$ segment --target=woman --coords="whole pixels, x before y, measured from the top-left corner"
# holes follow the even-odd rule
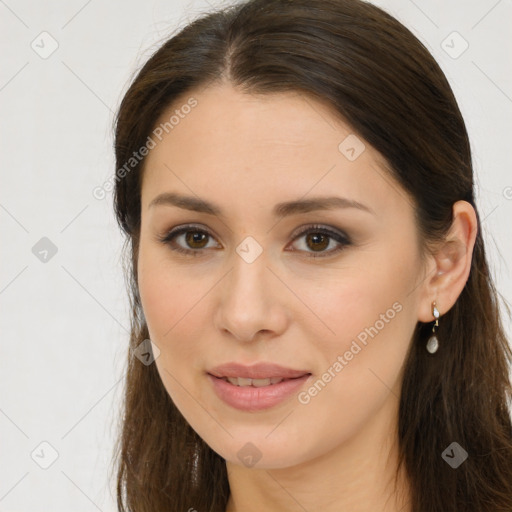
[[[115,211],[127,239],[133,316],[122,431],[117,451],[119,511],[398,511],[512,511],[512,428],[508,403],[512,392],[507,368],[512,358],[499,315],[497,297],[489,272],[475,201],[470,147],[464,122],[446,77],[423,45],[401,24],[378,7],[356,0],[252,0],[198,19],[169,40],[147,61],[124,97],[117,117]]]

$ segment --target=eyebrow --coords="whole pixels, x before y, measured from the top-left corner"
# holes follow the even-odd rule
[[[375,212],[369,207],[357,201],[346,198],[334,196],[322,197],[321,196],[308,199],[302,199],[279,203],[274,206],[273,215],[279,218],[314,211],[352,208],[367,212],[375,215]],[[222,217],[223,213],[220,207],[212,203],[198,197],[182,195],[177,193],[167,192],[156,196],[149,204],[148,209],[154,207],[163,205],[168,206],[174,206],[188,210]]]

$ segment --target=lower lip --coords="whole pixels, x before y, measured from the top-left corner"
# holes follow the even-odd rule
[[[247,386],[236,386],[225,380],[208,374],[210,380],[218,397],[229,405],[237,409],[247,411],[258,411],[270,408],[282,402],[300,389],[311,376],[311,374],[307,374],[302,377],[285,380],[277,384],[259,387]]]

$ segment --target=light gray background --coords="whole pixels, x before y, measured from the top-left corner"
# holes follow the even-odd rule
[[[91,191],[114,173],[111,128],[114,114],[133,74],[167,36],[205,10],[220,3],[151,0],[69,1],[0,0],[1,65],[0,70],[0,228],[1,237],[0,270],[0,511],[115,511],[113,487],[107,480],[122,383],[129,327],[128,305],[120,263],[122,239],[112,214],[111,193],[103,200],[94,199]],[[478,203],[492,266],[500,292],[510,301],[512,297],[510,221],[512,217],[511,135],[512,131],[512,39],[510,35],[512,12],[511,0],[415,0],[382,0],[376,1],[410,28],[430,49],[448,76],[467,122],[473,149],[478,185]],[[58,252],[44,264],[31,250],[42,237],[50,238]],[[51,462],[54,449],[59,455],[47,470],[40,467]],[[453,59],[464,47],[464,39],[470,46],[463,54]],[[47,57],[52,45],[58,44],[56,51]]]

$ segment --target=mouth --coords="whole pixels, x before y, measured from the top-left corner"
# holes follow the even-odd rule
[[[206,372],[215,377],[225,379],[233,379],[228,381],[235,385],[242,386],[254,385],[256,387],[260,387],[277,384],[283,380],[299,378],[312,373],[307,370],[301,370],[290,368],[267,362],[261,362],[250,365],[246,365],[234,362],[229,362],[210,369]]]
[[[275,385],[285,381],[300,379],[303,377],[311,375],[310,373],[306,373],[298,377],[292,378],[279,377],[263,378],[255,379],[240,377],[217,377],[235,386],[242,387],[249,387],[249,386],[258,388],[262,387]],[[211,375],[215,377],[214,375],[210,374]]]
[[[291,369],[269,364],[261,364],[250,367],[233,364],[209,370],[206,374],[218,398],[231,407],[246,412],[256,412],[266,410],[287,402],[309,382],[312,376],[312,372]]]
[[[295,395],[306,386],[312,376],[311,372],[294,372],[301,374],[292,377],[275,375],[268,377],[253,378],[229,375],[214,375],[208,371],[207,376],[217,397],[225,404],[240,411],[253,412],[263,411],[288,402]]]

